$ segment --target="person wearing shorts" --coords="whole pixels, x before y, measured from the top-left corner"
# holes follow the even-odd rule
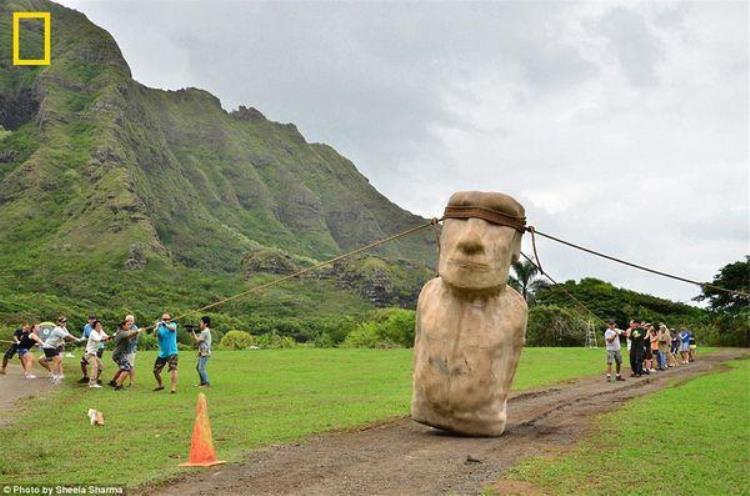
[[[683,364],[689,364],[690,344],[690,337],[691,333],[685,328],[679,333],[680,339],[680,343],[679,352],[682,359]]]
[[[607,373],[606,378],[609,383],[611,379],[612,366],[613,360],[616,364],[616,381],[625,381],[621,374],[622,359],[620,337],[622,331],[616,328],[616,324],[613,320],[608,322],[609,327],[605,332],[605,345],[607,356]]]
[[[67,331],[67,319],[62,316],[58,318],[56,327],[50,332],[42,347],[45,356],[39,362],[51,372],[50,379],[53,384],[59,384],[64,378],[63,366],[60,351],[66,340],[77,341],[82,341],[76,338]],[[52,362],[51,367],[48,363]]]
[[[37,377],[31,373],[31,368],[33,364],[33,355],[30,350],[35,346],[44,344],[40,337],[38,337],[36,333],[38,326],[30,326],[27,324],[23,329],[23,333],[19,341],[17,352],[26,379],[34,379]]]
[[[126,352],[126,357],[130,364],[131,369],[129,370],[130,386],[135,385],[135,359],[138,345],[139,333],[136,333],[135,336],[128,340],[128,346]],[[133,315],[126,315],[125,320],[127,325],[126,329],[133,331],[139,331],[138,326],[134,323],[135,319]]]
[[[158,385],[153,390],[155,391],[165,390],[161,378],[161,373],[165,366],[168,366],[171,386],[170,393],[176,393],[177,381],[178,354],[177,339],[177,327],[176,323],[172,322],[169,313],[164,313],[160,321],[156,322],[154,332],[156,336],[159,349],[159,353],[154,364],[153,373]]]
[[[89,383],[89,388],[101,388],[100,382],[100,377],[105,367],[101,359],[98,355],[98,351],[103,343],[110,339],[104,330],[100,321],[97,320],[92,323],[92,327],[87,342],[85,352],[85,358],[87,362],[91,364],[92,368]]]
[[[131,360],[129,357],[130,342],[137,338],[140,331],[138,328],[131,330],[131,322],[125,320],[118,325],[118,330],[115,336],[115,347],[112,354],[112,359],[118,365],[118,370],[110,384],[117,390],[123,390],[123,383],[125,379],[131,375],[133,367]]]
[[[5,375],[8,362],[17,354],[18,348],[19,343],[24,331],[24,328],[18,328],[14,331],[12,342],[4,354],[2,361],[2,366],[0,369],[0,374]],[[23,327],[28,327],[28,323],[27,325]]]

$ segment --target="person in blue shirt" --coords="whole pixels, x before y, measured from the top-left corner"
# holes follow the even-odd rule
[[[689,364],[690,344],[691,333],[685,328],[679,333],[680,341],[680,346],[679,351],[682,358],[682,364]]]
[[[84,352],[81,359],[80,364],[81,369],[82,373],[82,378],[77,382],[82,383],[89,383],[89,378],[88,369],[89,363],[86,357],[86,353]],[[84,325],[82,334],[81,339],[83,341],[87,341],[90,335],[93,328],[92,325],[98,318],[93,314],[88,317],[88,322]]]
[[[177,381],[178,352],[177,341],[177,324],[171,321],[171,316],[167,313],[162,315],[161,320],[155,323],[154,332],[158,344],[159,352],[154,365],[153,372],[158,385],[153,391],[160,391],[165,389],[162,382],[161,373],[164,367],[168,366],[170,377],[171,386],[170,391],[172,394],[176,393]]]

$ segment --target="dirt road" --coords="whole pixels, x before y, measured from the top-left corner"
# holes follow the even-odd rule
[[[702,358],[695,363],[643,378],[607,384],[603,377],[589,378],[542,390],[520,393],[509,399],[509,430],[500,438],[470,438],[451,436],[404,419],[354,432],[342,432],[319,435],[304,443],[254,451],[241,463],[183,475],[164,484],[140,488],[141,494],[186,495],[220,494],[285,495],[327,495],[334,494],[361,495],[475,494],[498,479],[506,469],[524,457],[542,454],[571,444],[591,427],[592,416],[615,408],[625,401],[706,372],[720,370],[721,362],[747,355],[745,350],[725,350]]]
[[[28,398],[40,395],[50,391],[53,387],[47,379],[47,374],[39,371],[38,366],[34,371],[38,378],[29,380],[24,377],[20,366],[16,364],[12,364],[8,367],[6,375],[0,375],[0,427],[8,424],[12,422],[14,414],[18,414],[19,410],[16,408],[11,408],[24,398]]]

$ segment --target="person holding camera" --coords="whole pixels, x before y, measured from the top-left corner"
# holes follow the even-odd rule
[[[211,354],[212,338],[210,327],[211,322],[209,316],[203,316],[200,320],[199,326],[200,332],[198,336],[193,329],[191,334],[198,345],[198,356],[196,368],[199,375],[200,382],[199,387],[208,387],[211,385],[207,374],[206,367]]]
[[[671,345],[671,335],[668,328],[664,323],[660,323],[657,337],[658,341],[660,370],[667,370],[667,368],[672,366],[669,363],[669,357]]]
[[[664,370],[661,366],[662,359],[661,358],[659,348],[659,335],[654,325],[649,324],[648,329],[648,337],[653,358],[651,366],[650,372],[654,372]]]
[[[154,333],[158,342],[159,353],[154,364],[153,373],[158,385],[153,391],[160,391],[165,389],[162,382],[161,373],[164,367],[168,366],[171,386],[170,393],[176,393],[177,383],[178,350],[177,341],[177,324],[171,321],[171,316],[167,313],[162,315],[161,320],[155,323]]]
[[[622,331],[616,328],[616,323],[611,319],[608,324],[608,328],[605,332],[605,345],[607,356],[607,382],[611,381],[612,364],[613,360],[616,364],[616,381],[625,381],[621,374],[622,359],[620,337]]]
[[[628,338],[630,339],[631,345],[629,352],[631,371],[631,377],[641,377],[644,373],[643,366],[645,346],[644,346],[645,330],[641,328],[640,324],[631,319],[627,333]]]

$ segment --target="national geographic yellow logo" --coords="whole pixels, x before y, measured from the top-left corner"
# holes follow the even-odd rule
[[[51,61],[51,12],[14,12],[12,26],[12,51],[13,65],[20,66],[37,66],[50,65]],[[34,59],[22,59],[20,52],[20,21],[27,19],[41,19],[44,23],[44,52],[42,58]]]

